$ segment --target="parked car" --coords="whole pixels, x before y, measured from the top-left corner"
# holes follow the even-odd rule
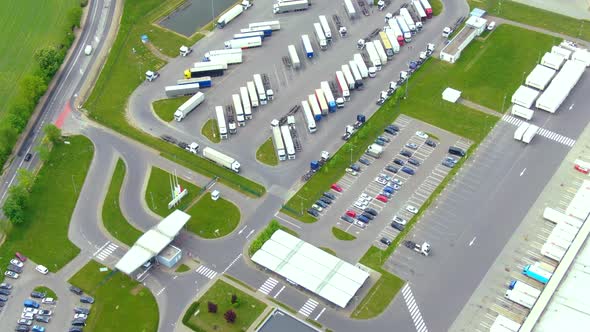
[[[38,314],[41,315],[46,316],[50,316],[54,313],[50,310],[44,309],[40,309],[42,310],[39,310]]]
[[[343,215],[339,218],[349,223],[354,223],[354,219],[347,215]]]
[[[15,279],[19,278],[19,274],[16,273],[12,271],[5,271],[4,275],[10,278]]]
[[[392,197],[392,193],[386,192],[387,191],[383,191],[379,194],[382,195],[389,199]]]
[[[400,186],[403,185],[403,181],[402,181],[397,178],[393,178],[391,182]]]
[[[317,218],[318,217],[320,216],[319,212],[312,208],[311,208],[307,210],[308,214],[309,214]]]
[[[27,162],[31,160],[32,159],[32,155],[31,153],[27,153],[25,156],[24,161]]]
[[[22,262],[25,262],[27,259],[28,258],[19,252],[16,252],[15,254],[16,258]]]
[[[417,159],[413,158],[409,158],[408,160],[408,164],[409,163],[415,166],[420,166],[420,162]]]
[[[466,152],[462,149],[454,146],[450,146],[452,147],[449,147],[448,152],[449,154],[454,155],[461,157],[465,156]]]
[[[83,332],[83,331],[82,327],[77,326],[73,326],[67,331],[70,332]]]
[[[410,205],[406,205],[406,211],[410,212],[411,213],[416,214],[418,212],[418,208],[414,207],[416,206]]]
[[[32,320],[24,319],[23,320],[22,318],[17,321],[17,324],[21,325],[25,325],[29,326],[32,325],[33,321]]]
[[[336,198],[336,196],[329,192],[325,192],[324,191],[323,196],[328,198],[332,200],[335,200]]]
[[[317,205],[321,207],[323,210],[323,208],[327,208],[328,206],[327,204],[320,200],[319,200],[315,202],[315,205]]]
[[[402,225],[406,225],[407,221],[404,219],[396,215],[395,215],[392,220],[395,223]]]
[[[8,296],[4,295],[0,295],[0,301],[4,302],[8,301]]]
[[[359,215],[355,218],[358,220],[366,224],[367,223],[369,222],[369,219],[363,215]]]
[[[22,268],[24,266],[23,262],[22,262],[19,260],[15,258],[14,258],[10,260],[10,264],[14,265],[20,268]]]
[[[418,148],[418,145],[414,143],[409,142],[404,145],[408,148],[415,150],[419,149]]]
[[[45,327],[43,326],[37,325],[35,325],[33,326],[31,331],[34,332],[45,332]]]
[[[332,200],[326,197],[321,197],[318,199],[326,204],[330,205],[332,204]]]
[[[75,307],[74,310],[75,313],[83,313],[88,315],[90,313],[90,309],[82,307]]]
[[[85,325],[85,320],[83,319],[75,319],[71,321],[71,325],[74,326],[85,326],[86,324]]]
[[[385,168],[385,170],[393,173],[397,173],[399,170],[400,169],[392,165],[387,165]]]
[[[383,237],[380,240],[380,242],[388,246],[392,244],[392,241],[390,239]]]
[[[23,302],[24,307],[29,308],[34,308],[36,309],[40,307],[40,304],[37,302],[33,300],[28,299]]]
[[[400,130],[400,129],[397,125],[391,124],[392,125],[388,125],[387,128],[389,128],[397,132],[401,131]]]
[[[23,269],[17,266],[10,264],[7,266],[7,270],[10,271],[14,272],[19,274],[22,273]]]
[[[354,226],[355,225],[363,229],[366,227],[366,224],[358,220],[355,220],[354,222]]]
[[[397,135],[397,132],[394,130],[388,127],[387,126],[384,130],[384,132],[394,136]]]
[[[427,134],[422,131],[416,131],[415,135],[416,133],[416,137],[417,136],[424,139],[428,139],[430,137]]]
[[[435,148],[437,145],[435,141],[429,139],[425,141],[425,144],[433,148]]]
[[[408,157],[412,157],[412,152],[408,150],[403,149],[400,151],[400,155],[410,158]]]
[[[392,161],[396,164],[400,166],[403,166],[405,163],[402,159],[396,158]]]
[[[346,168],[345,172],[346,170],[346,174],[347,173],[353,176],[357,176],[358,174],[359,173],[351,168]]]
[[[576,168],[574,169],[584,174],[589,174],[590,172],[590,168],[588,168],[577,164],[573,167]]]
[[[378,213],[375,209],[371,208],[367,208],[363,211],[370,214],[374,216],[377,216],[378,214]]]
[[[74,315],[74,319],[87,319],[88,317],[89,316],[83,313],[77,313]]]
[[[11,294],[11,290],[7,289],[0,289],[0,295],[9,295]]]
[[[5,289],[11,289],[14,287],[11,284],[3,282],[4,283],[0,283],[0,288]]]
[[[48,268],[42,265],[37,265],[35,269],[37,271],[40,273],[45,275],[48,274],[49,271]]]
[[[33,320],[34,318],[34,314],[30,313],[22,313],[21,315],[21,319]]]
[[[388,198],[383,195],[379,194],[381,195],[377,195],[376,198],[378,200],[382,202],[386,203],[388,202]]]
[[[51,319],[51,317],[49,316],[36,316],[35,319],[35,321],[43,323],[49,323]]]
[[[69,288],[69,290],[73,293],[77,295],[82,295],[83,293],[83,291],[79,288],[75,286],[71,285]]]
[[[360,165],[359,165],[355,163],[352,164],[348,167],[354,170],[354,171],[359,172],[361,171],[361,169]]]
[[[375,217],[372,215],[368,213],[364,212],[360,215],[363,216],[369,220],[370,221],[374,220]]]
[[[377,139],[373,142],[376,144],[382,146],[383,146],[387,143],[385,141],[378,139]]]
[[[351,210],[348,210],[344,213],[347,215],[353,218],[356,217],[357,213],[355,211]]]
[[[387,137],[383,136],[378,136],[377,140],[378,139],[384,141],[388,143],[392,141]]]
[[[26,307],[24,308],[23,309],[23,313],[30,313],[34,315],[38,314],[39,313],[39,309],[31,307]]]
[[[403,168],[402,166],[402,171],[410,175],[415,175],[415,171],[412,169],[408,167],[404,166]]]
[[[43,298],[42,301],[43,304],[47,304],[51,305],[56,303],[55,299],[50,297],[46,297],[48,298]]]
[[[94,302],[94,298],[90,296],[81,296],[80,298],[80,302],[84,303],[93,304]]]
[[[338,192],[342,192],[343,190],[343,188],[339,185],[335,183],[333,184],[332,184],[330,188]]]
[[[323,210],[324,209],[320,206],[316,204],[313,204],[312,207],[314,209],[318,211],[318,212],[322,212]]]
[[[362,164],[367,165],[367,166],[371,164],[371,163],[368,159],[364,158],[360,158],[359,161]]]
[[[402,231],[404,230],[405,226],[402,225],[394,222],[392,222],[391,225],[391,227],[401,232]]]
[[[29,332],[30,330],[29,326],[23,325],[17,325],[17,328],[16,326],[15,331],[20,332]]]
[[[394,190],[394,188],[390,186],[385,186],[383,189],[383,191],[389,193],[389,194],[393,194]]]
[[[493,30],[495,28],[496,24],[495,20],[494,22],[493,20],[492,22],[488,24],[487,29],[489,31]]]
[[[30,296],[33,298],[37,298],[42,299],[46,296],[46,293],[36,291],[32,291],[34,292],[31,292]]]

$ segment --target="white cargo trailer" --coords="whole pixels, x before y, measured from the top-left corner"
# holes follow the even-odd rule
[[[538,132],[539,128],[538,126],[531,124],[527,129],[523,135],[522,140],[525,143],[529,144]]]
[[[252,118],[252,113],[251,104],[247,87],[240,87],[240,91],[241,99],[244,111],[244,115],[246,120],[251,120]]]
[[[276,20],[272,21],[270,21],[260,22],[250,23],[248,27],[251,29],[256,28],[267,26],[269,26],[273,31],[280,30],[280,21]]]
[[[508,289],[505,294],[505,297],[514,302],[527,308],[531,309],[533,306],[536,300],[537,299],[533,297],[525,294],[516,290],[512,290]]]
[[[280,128],[277,126],[271,126],[272,134],[272,138],[275,148],[275,150],[279,160],[282,161],[286,160],[286,156],[285,147],[282,137]]]
[[[407,25],[410,30],[411,33],[414,34],[416,33],[416,25],[409,12],[407,8],[401,8],[399,14],[400,12],[400,16],[402,16]]]
[[[165,89],[165,93],[167,97],[175,97],[194,94],[198,92],[200,87],[199,83],[193,83],[189,84],[186,84],[170,86],[166,86]]]
[[[396,19],[391,19],[388,21],[388,25],[395,38],[393,39],[390,38],[392,45],[396,39],[399,46],[403,46],[405,42],[404,35]],[[399,53],[399,48],[398,51]]]
[[[543,218],[556,224],[560,224],[563,223],[578,229],[583,225],[583,221],[571,216],[562,213],[550,207],[545,207],[543,214]]]
[[[344,73],[341,71],[336,71],[336,79],[337,83],[340,93],[345,101],[349,101],[350,99],[350,95],[349,86],[345,77]]]
[[[266,91],[263,84],[262,79],[260,74],[254,74],[253,77],[256,88],[258,94],[258,98],[261,105],[265,105],[267,104],[267,100]]]
[[[492,324],[490,328],[490,332],[516,332],[520,329],[521,325],[506,317],[502,315],[498,315],[495,319],[493,324]]]
[[[412,41],[412,33],[407,23],[403,17],[401,16],[395,16],[395,20],[396,20],[403,34],[403,35],[405,42],[409,42],[408,43]]]
[[[541,292],[542,291],[522,281],[516,280],[512,280],[509,286],[509,289],[516,290],[522,293],[530,296],[536,299],[540,296]]]
[[[382,66],[380,57],[375,47],[375,45],[371,42],[367,42],[365,47],[370,61],[372,66],[376,68],[378,71],[382,69]],[[356,58],[356,54],[355,57],[355,61],[357,61]]]
[[[399,53],[401,48],[399,43],[397,39],[397,35],[395,34],[393,29],[386,27],[384,31],[389,41],[394,53],[395,54]],[[402,39],[403,41],[403,37],[402,35]]]
[[[249,48],[258,47],[262,45],[262,38],[258,36],[258,37],[243,38],[239,39],[234,39],[227,41],[223,44],[226,49],[242,49]]]
[[[320,14],[319,19],[325,37],[328,42],[331,42],[332,40],[332,36],[330,27],[327,19],[326,16]]]
[[[222,28],[239,15],[244,11],[243,7],[241,4],[237,4],[229,10],[222,14],[219,18],[217,22],[217,26],[218,28]]]
[[[575,51],[572,56],[572,60],[580,61],[581,62],[587,67],[589,67],[590,65],[590,51],[584,49],[580,49]]]
[[[360,72],[356,63],[356,61],[352,60],[350,61],[349,62],[349,66],[351,70],[355,81],[356,87],[358,89],[362,88],[363,86],[362,78],[363,80],[363,78]],[[368,72],[367,75],[368,77]]]
[[[338,107],[338,106],[332,93],[331,88],[328,82],[326,81],[322,81],[321,83],[320,81],[320,86],[324,94],[324,96],[328,105],[328,108],[330,112],[335,112]]]
[[[300,36],[303,44],[303,47],[307,57],[309,58],[313,58],[314,54],[312,46],[308,35],[306,34]]]
[[[586,67],[583,63],[575,60],[569,60],[564,64],[562,68],[552,81],[549,86],[537,100],[536,105],[537,108],[553,113],[557,111],[557,110],[577,83],[584,72]]]
[[[245,126],[245,117],[240,98],[240,94],[233,94],[232,96],[232,100],[236,116],[236,119],[238,123],[238,126]]]
[[[517,128],[515,131],[514,135],[514,139],[521,141],[526,130],[528,129],[529,125],[527,122],[522,122]]]
[[[228,65],[233,64],[237,64],[242,63],[242,55],[243,51],[240,49],[225,49],[223,50],[212,50],[206,53],[203,58],[203,61],[207,62],[208,61],[224,62]]]
[[[348,64],[346,64],[341,66],[341,69],[343,73],[346,80],[349,90],[354,90],[356,87],[356,85],[354,77],[350,68]]]
[[[327,41],[325,37],[324,33],[321,27],[320,23],[314,23],[314,31],[319,45],[321,50],[326,50],[327,48]]]
[[[253,81],[249,81],[247,82],[247,86],[249,97],[249,99],[251,103],[252,108],[257,108],[259,104],[258,100],[258,96],[256,90],[255,85]]]
[[[566,252],[566,250],[562,248],[547,242],[542,246],[541,250],[541,254],[546,257],[556,261],[560,262]]]
[[[300,11],[309,8],[309,1],[307,0],[294,0],[290,1],[278,1],[277,3],[273,4],[273,13],[276,14],[285,13],[295,11]]]
[[[258,37],[262,38],[263,41],[265,37],[265,33],[262,31],[252,31],[248,32],[235,34],[233,35],[233,39],[240,39],[249,38]]]
[[[427,18],[427,15],[419,0],[412,0],[412,4],[416,12],[423,22],[425,22]]]
[[[222,106],[216,106],[215,109],[216,116],[219,133],[221,139],[227,139],[228,137],[228,132],[225,119],[225,114]]]
[[[237,173],[239,173],[240,169],[240,164],[237,160],[218,151],[210,147],[205,147],[202,152],[203,153],[203,157],[212,161]]]
[[[545,66],[538,64],[533,70],[527,77],[525,81],[526,85],[540,90],[544,90],[549,84],[553,78],[556,74],[555,70]]]
[[[534,111],[530,109],[514,104],[511,109],[511,114],[525,119],[527,120],[531,120],[534,114]]]
[[[280,127],[282,135],[284,141],[288,159],[291,160],[296,158],[295,154],[295,150],[293,141],[288,125],[284,125]]]
[[[295,69],[299,69],[301,64],[295,47],[294,45],[289,45],[288,47],[288,51],[292,66]]]
[[[553,46],[551,50],[551,53],[554,53],[559,55],[563,57],[567,60],[569,60],[570,59],[572,55],[572,51],[568,50],[569,49],[562,48],[558,46]]]
[[[178,108],[174,113],[174,117],[176,121],[180,122],[181,121],[200,104],[205,100],[205,96],[202,92],[198,92],[190,98],[180,106]]]
[[[320,121],[322,117],[322,112],[316,97],[315,94],[311,94],[313,95],[308,95],[308,102],[312,111],[313,114],[316,121]]]
[[[369,76],[368,69],[360,53],[355,53],[353,56],[354,61],[363,79],[368,77]]]
[[[316,97],[321,110],[321,114],[324,116],[328,115],[329,110],[328,105],[326,100],[322,89],[321,88],[319,89],[315,89],[315,95]]]
[[[303,113],[307,126],[309,133],[313,133],[316,132],[317,128],[314,115],[308,102],[308,101],[305,100],[301,102]]]
[[[379,39],[376,39],[372,41],[372,43],[377,51],[381,61],[381,64],[384,65],[387,63],[388,58],[387,54],[383,45]]]
[[[344,0],[344,5],[347,13],[350,19],[353,19],[357,17],[357,13],[355,8],[351,0]]]

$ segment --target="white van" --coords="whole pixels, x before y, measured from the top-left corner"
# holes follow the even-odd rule
[[[219,199],[221,194],[220,193],[218,190],[215,190],[211,192],[211,199],[215,201]]]
[[[92,46],[90,45],[86,45],[85,49],[84,50],[85,55],[87,55],[87,56],[91,54],[92,52]]]

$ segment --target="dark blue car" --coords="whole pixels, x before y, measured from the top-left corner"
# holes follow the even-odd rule
[[[402,171],[410,175],[414,175],[415,173],[416,172],[412,169],[408,167],[404,166],[403,168],[402,166]]]
[[[357,219],[360,221],[364,223],[368,223],[369,221],[369,219],[363,215],[361,215],[363,214],[359,215],[358,214]]]

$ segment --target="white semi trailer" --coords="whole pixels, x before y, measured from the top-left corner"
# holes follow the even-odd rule
[[[203,157],[212,161],[237,173],[239,173],[240,169],[240,164],[237,160],[218,151],[210,147],[205,147],[202,152],[203,153]]]
[[[225,119],[225,114],[222,106],[216,106],[215,109],[216,116],[219,133],[221,139],[227,139],[228,137],[228,132]]]
[[[181,121],[191,112],[199,105],[205,100],[205,96],[202,92],[198,92],[190,98],[177,109],[174,113],[174,119],[179,122]]]

